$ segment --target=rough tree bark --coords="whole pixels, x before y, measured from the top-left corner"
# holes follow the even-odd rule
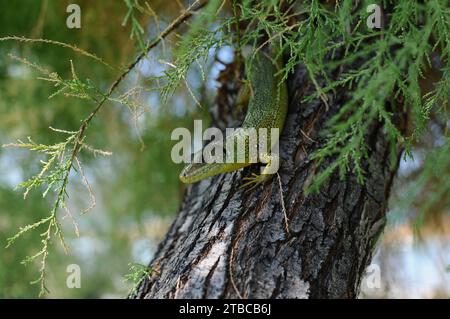
[[[306,196],[303,190],[317,169],[315,162],[308,159],[308,155],[321,145],[320,133],[326,122],[340,107],[349,94],[344,89],[329,97],[328,110],[320,99],[305,103],[300,103],[303,97],[315,91],[304,66],[298,66],[295,73],[288,80],[290,105],[286,123],[280,139],[280,151],[282,159],[279,175],[266,184],[248,192],[239,189],[243,177],[257,168],[252,167],[239,171],[214,177],[187,187],[180,210],[150,265],[155,271],[140,283],[135,298],[357,298],[362,277],[371,260],[376,242],[385,225],[385,215],[389,193],[397,167],[389,167],[390,146],[380,121],[372,124],[366,140],[370,148],[369,160],[364,163],[367,176],[365,185],[359,184],[353,174],[348,173],[342,181],[337,174],[322,186],[319,193]],[[226,79],[233,71],[230,65],[221,78],[223,84],[218,94],[217,111],[213,113],[217,126],[230,125],[233,90],[233,80]],[[280,187],[280,182],[289,226],[286,232]]]

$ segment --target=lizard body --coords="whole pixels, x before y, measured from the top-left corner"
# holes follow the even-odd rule
[[[281,63],[274,64],[272,61],[265,53],[259,52],[255,56],[246,66],[246,70],[247,78],[250,84],[249,92],[250,96],[247,113],[241,128],[233,134],[227,136],[225,143],[221,143],[225,153],[229,153],[230,150],[226,148],[227,142],[231,140],[245,143],[245,154],[239,154],[240,149],[235,147],[233,154],[235,159],[231,162],[217,163],[196,163],[195,159],[202,156],[202,149],[194,155],[194,161],[185,167],[180,174],[180,180],[184,183],[193,183],[206,178],[222,173],[234,171],[250,165],[254,163],[249,158],[249,147],[258,147],[255,145],[249,145],[248,130],[255,129],[257,133],[260,128],[266,128],[268,133],[267,138],[269,151],[273,143],[271,143],[270,132],[272,128],[278,128],[280,133],[283,128],[287,110],[287,91],[286,84],[281,81],[281,75],[277,74],[280,69]],[[260,158],[267,164],[265,172],[272,161],[274,155],[268,153],[266,154],[260,154]],[[271,176],[263,171],[261,175],[261,179],[256,182],[258,183]],[[246,159],[242,162],[238,162],[236,159],[241,155]]]

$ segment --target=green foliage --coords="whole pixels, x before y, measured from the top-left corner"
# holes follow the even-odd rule
[[[425,129],[429,119],[429,113],[434,108],[444,116],[447,106],[449,86],[448,77],[444,78],[429,95],[422,97],[419,83],[426,68],[431,67],[430,57],[438,48],[442,47],[441,61],[448,67],[449,10],[445,1],[435,0],[413,5],[408,1],[397,1],[393,12],[388,18],[387,27],[375,32],[367,29],[365,25],[365,5],[360,6],[359,12],[350,14],[351,1],[344,1],[331,10],[317,1],[311,1],[311,5],[301,7],[298,11],[305,13],[306,18],[291,30],[287,25],[288,20],[277,12],[276,6],[272,11],[264,5],[242,9],[244,18],[249,19],[256,16],[258,20],[252,26],[252,32],[246,34],[245,42],[255,41],[262,30],[270,37],[282,37],[285,48],[290,57],[283,70],[285,77],[292,72],[294,67],[299,64],[305,65],[317,90],[316,94],[306,97],[305,101],[320,97],[327,106],[327,93],[332,93],[338,86],[350,89],[349,100],[329,122],[325,145],[310,157],[320,164],[324,159],[333,158],[334,162],[317,175],[309,190],[317,191],[321,184],[337,169],[343,177],[348,171],[353,171],[362,183],[365,174],[360,162],[367,157],[369,151],[365,138],[369,125],[376,120],[382,121],[392,144],[402,143],[407,147],[418,140]],[[395,101],[400,95],[404,99],[404,107],[411,110],[415,126],[411,136],[402,136],[393,122],[393,112],[403,111]],[[335,82],[326,77],[338,67],[349,69]],[[325,64],[326,56],[335,55],[338,48],[345,48],[344,55]],[[322,88],[314,79],[319,76],[324,77],[327,82]]]
[[[39,196],[31,194],[26,202],[22,196],[16,192],[12,191],[11,187],[2,186],[0,189],[0,240],[2,244],[1,260],[2,264],[0,275],[0,292],[0,298],[16,298],[20,297],[24,298],[33,298],[37,296],[39,292],[39,286],[35,285],[31,286],[28,283],[36,279],[36,275],[29,269],[30,265],[26,268],[20,265],[18,261],[34,254],[40,249],[41,239],[40,232],[36,231],[28,233],[28,237],[15,243],[14,249],[4,249],[5,242],[6,243],[12,229],[16,229],[29,222],[30,216],[40,217],[44,218],[45,214],[50,209],[48,204]],[[16,214],[8,216],[9,210]]]
[[[137,286],[141,280],[145,277],[150,276],[154,271],[153,269],[147,266],[141,264],[135,263],[133,264],[129,264],[129,273],[124,276],[125,280],[131,282],[133,286],[133,288],[129,291],[128,295],[133,295],[136,291]]]
[[[139,4],[139,1],[135,0],[123,0],[128,9],[128,11],[122,23],[123,27],[129,23],[131,24],[131,29],[130,38],[137,41],[140,48],[143,49],[145,48],[144,34],[145,34],[144,28],[141,25],[137,17],[138,14],[143,12],[144,8]],[[144,3],[148,5],[147,2]]]
[[[218,16],[219,5],[223,2],[218,0],[213,0],[208,2],[204,10],[199,13],[189,27],[189,30],[174,50],[174,61],[168,64],[170,68],[165,72],[164,76],[160,79],[164,84],[158,88],[165,100],[171,96],[180,82],[184,82],[194,100],[199,104],[197,99],[192,92],[186,78],[188,71],[195,62],[199,68],[202,80],[206,81],[205,72],[203,68],[202,63],[206,62],[212,49],[216,50],[225,44],[222,33],[223,27]]]
[[[69,135],[63,142],[52,145],[37,144],[30,137],[27,142],[18,141],[18,143],[4,145],[4,147],[13,147],[25,149],[46,155],[46,160],[41,160],[42,167],[38,174],[19,184],[18,187],[24,189],[24,200],[31,190],[44,186],[42,196],[46,197],[50,190],[53,190],[56,194],[54,205],[48,216],[34,223],[20,228],[16,234],[8,239],[6,249],[10,246],[19,238],[28,232],[40,228],[46,229],[41,235],[42,248],[35,254],[26,257],[23,263],[27,264],[39,258],[41,259],[40,275],[38,279],[31,283],[40,283],[40,296],[48,292],[45,285],[46,273],[46,265],[49,252],[49,248],[52,238],[58,238],[66,252],[68,251],[57,214],[59,208],[64,209],[73,221],[77,235],[78,233],[78,227],[66,204],[68,178],[72,167],[76,163],[91,196],[92,204],[85,212],[94,207],[95,201],[89,184],[83,172],[80,162],[74,152],[78,147],[86,148],[96,153],[107,154],[103,151],[95,150],[91,147],[78,140],[79,132],[71,132],[51,128],[53,131]]]
[[[31,262],[38,258],[41,258],[40,276],[37,280],[31,283],[40,283],[40,295],[42,295],[48,290],[45,286],[45,275],[47,258],[49,253],[49,245],[53,235],[59,238],[65,250],[67,250],[56,213],[59,207],[65,207],[65,201],[68,170],[69,172],[71,163],[66,157],[66,149],[76,139],[76,134],[69,133],[69,137],[65,141],[54,145],[48,145],[36,144],[30,137],[27,144],[21,141],[17,144],[9,144],[3,146],[10,147],[16,147],[23,148],[42,153],[48,156],[48,161],[42,161],[42,168],[39,174],[20,184],[18,188],[25,188],[24,197],[25,199],[31,190],[40,186],[45,185],[46,187],[42,194],[44,198],[53,186],[58,194],[53,208],[48,216],[32,224],[20,228],[19,232],[8,239],[6,249],[10,246],[20,237],[32,230],[42,227],[47,228],[41,235],[42,248],[35,254],[31,256],[27,256],[23,263],[26,264]]]
[[[396,165],[396,146],[404,146],[407,154],[411,155],[410,147],[419,142],[429,126],[431,113],[447,125],[448,93],[450,89],[448,78],[449,60],[450,10],[446,1],[433,0],[422,3],[406,1],[385,2],[383,7],[391,12],[385,16],[384,26],[379,30],[371,30],[365,25],[369,14],[366,10],[369,0],[356,7],[352,1],[341,1],[334,7],[314,0],[307,3],[289,2],[285,4],[293,10],[281,10],[283,2],[271,1],[251,1],[233,2],[233,16],[219,22],[210,23],[211,27],[218,25],[224,31],[211,33],[205,26],[200,32],[193,26],[193,35],[181,42],[176,59],[176,69],[166,74],[171,87],[182,80],[190,66],[209,49],[233,41],[236,48],[251,46],[254,53],[267,44],[280,44],[289,57],[282,72],[285,80],[300,63],[304,65],[316,89],[315,94],[305,97],[304,101],[320,98],[328,110],[328,99],[338,88],[348,90],[347,100],[336,115],[329,122],[327,128],[323,133],[325,144],[309,157],[319,164],[331,159],[331,163],[319,171],[306,191],[318,191],[321,185],[337,170],[343,178],[349,171],[356,175],[360,183],[364,183],[366,172],[362,164],[372,150],[367,143],[368,128],[376,121],[382,122],[392,148],[389,165]],[[428,94],[421,86],[427,70],[435,68],[438,63],[442,77]],[[400,112],[409,112],[413,126],[411,132],[403,133],[399,131],[394,118]],[[442,176],[447,176],[448,157],[442,157],[443,166],[433,166]],[[233,25],[246,25],[235,38],[229,36]],[[335,81],[329,76],[339,69],[347,70]],[[300,17],[295,23],[290,19],[294,16]],[[448,141],[447,129],[442,138]],[[324,79],[320,84],[318,78]]]

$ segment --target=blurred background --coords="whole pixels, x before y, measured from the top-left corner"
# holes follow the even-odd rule
[[[166,101],[153,88],[158,85],[158,78],[170,67],[171,51],[179,37],[173,35],[162,43],[130,75],[121,88],[121,94],[127,94],[130,104],[108,103],[95,118],[87,133],[87,142],[95,147],[111,152],[111,156],[103,157],[81,152],[80,160],[95,195],[96,206],[81,217],[81,212],[90,205],[90,195],[78,174],[71,175],[68,204],[81,233],[77,236],[70,218],[61,218],[63,229],[70,250],[67,256],[57,241],[52,244],[48,262],[48,298],[123,298],[134,285],[126,277],[132,264],[147,264],[164,236],[179,205],[183,192],[177,176],[182,166],[173,163],[169,154],[174,143],[169,136],[175,127],[193,128],[193,119],[208,119],[208,107],[213,99],[216,84],[214,80],[222,66],[216,62],[215,56],[226,62],[232,58],[231,49],[226,47],[211,53],[211,59],[203,65],[193,65],[186,80]],[[419,145],[414,148],[414,159],[402,161],[390,203],[388,215],[389,224],[380,240],[374,260],[361,289],[361,298],[429,298],[450,296],[450,223],[448,205],[436,203],[421,215],[414,205],[421,198],[415,177],[422,169],[427,149]],[[80,79],[88,79],[105,92],[120,72],[66,48],[50,44],[2,40],[0,44],[0,145],[31,137],[39,143],[51,144],[61,140],[61,136],[48,128],[78,130],[80,123],[95,106],[89,101],[61,95],[48,99],[55,90],[51,83],[38,80],[40,73],[10,56],[20,57],[67,78],[71,77],[71,60]],[[123,68],[134,58],[143,42],[154,37],[175,18],[186,3],[181,1],[141,1],[141,10],[130,9],[130,1],[75,1],[81,8],[81,29],[66,28],[66,7],[74,1],[38,0],[0,1],[0,38],[14,35],[40,39],[50,39],[75,45],[98,56],[114,67]],[[39,261],[24,266],[20,263],[25,257],[36,253],[41,247],[40,231],[29,232],[9,248],[5,249],[7,239],[15,234],[20,227],[34,222],[48,215],[54,201],[51,195],[43,199],[41,193],[33,191],[25,201],[21,191],[14,189],[16,185],[39,172],[39,155],[25,150],[0,148],[0,298],[36,298],[40,287],[28,283],[39,276]],[[68,289],[66,267],[75,263],[81,268],[81,289]],[[426,139],[433,141],[436,137],[431,133]]]

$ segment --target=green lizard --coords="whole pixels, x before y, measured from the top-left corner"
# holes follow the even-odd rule
[[[242,186],[246,186],[252,184],[256,185],[271,178],[274,174],[270,167],[275,160],[278,165],[279,161],[278,155],[270,154],[271,144],[270,132],[272,128],[278,128],[280,135],[283,128],[287,110],[287,91],[286,84],[281,81],[281,75],[277,72],[280,71],[281,63],[273,63],[271,59],[264,53],[260,51],[252,58],[250,63],[246,63],[246,73],[249,84],[247,90],[250,94],[247,113],[243,123],[242,128],[235,133],[226,137],[226,141],[231,140],[238,142],[244,142],[246,147],[243,150],[235,147],[233,154],[236,160],[240,154],[244,156],[245,160],[241,162],[236,161],[219,163],[196,163],[195,160],[184,168],[179,177],[183,183],[193,183],[206,178],[222,173],[234,171],[250,165],[253,163],[249,158],[249,147],[258,147],[255,145],[249,145],[248,130],[253,127],[258,132],[258,128],[266,128],[268,133],[267,138],[268,152],[259,155],[258,160],[266,165],[260,176],[255,174],[251,177],[245,178],[248,182]],[[194,159],[202,156],[202,149],[194,155]],[[230,150],[226,148],[227,143],[225,141],[223,149],[225,153],[229,153]],[[237,153],[244,151],[245,154]]]

